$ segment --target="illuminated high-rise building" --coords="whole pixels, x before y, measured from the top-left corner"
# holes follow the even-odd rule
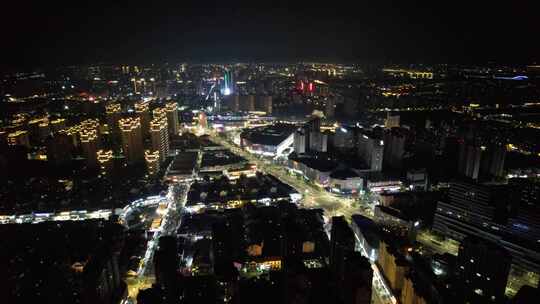
[[[140,79],[134,78],[132,78],[131,81],[133,84],[133,93],[135,94],[139,94],[146,93],[147,83],[145,79],[143,78],[138,78]]]
[[[167,119],[167,112],[165,107],[157,107],[159,108],[155,108],[152,113],[153,119]]]
[[[12,133],[9,133],[7,137],[7,141],[8,145],[13,146],[22,145],[20,146],[25,146],[28,148],[32,147],[31,146],[29,138],[29,135],[27,131],[20,130]]]
[[[149,109],[149,103],[145,101],[142,101],[135,103],[135,111],[140,119],[144,137],[147,137],[149,132],[149,128],[151,117]]]
[[[154,151],[146,150],[145,153],[145,160],[149,176],[156,176],[159,171],[160,163],[160,152],[158,151]]]
[[[61,118],[59,118],[50,121],[50,127],[52,132],[58,132],[66,128],[66,123],[65,119]]]
[[[98,150],[96,153],[97,162],[98,162],[100,170],[100,175],[105,176],[110,176],[111,173],[113,169],[113,154],[112,150]]]
[[[168,124],[166,118],[156,118],[151,121],[150,126],[150,134],[152,146],[152,150],[159,151],[160,159],[161,162],[165,161],[169,154],[169,143],[168,128]]]
[[[116,103],[113,103],[106,106],[106,116],[108,128],[110,134],[119,134],[119,129],[118,122],[121,116],[121,105]]]
[[[85,129],[87,130],[89,129],[96,130],[96,134],[98,135],[99,138],[99,129],[100,125],[98,120],[96,119],[86,119],[80,123],[81,129]]]
[[[140,120],[137,116],[137,118],[128,118],[120,119],[118,124],[120,129],[121,135],[122,147],[124,155],[129,165],[130,164],[144,161],[144,154],[142,136],[141,125]]]
[[[97,159],[98,143],[97,129],[86,129],[81,131],[80,135],[80,139],[83,155],[86,159],[86,164],[88,168],[96,168],[98,165]]]
[[[179,130],[179,125],[178,112],[177,103],[175,102],[170,102],[166,104],[167,117],[169,132],[169,134],[173,135],[177,135]]]
[[[82,132],[93,131],[94,131],[96,135],[98,142],[99,142],[101,137],[100,130],[100,125],[99,120],[95,119],[86,119],[79,124],[78,127],[80,131],[79,136]]]
[[[222,94],[226,96],[230,95],[235,92],[234,87],[234,79],[233,75],[231,71],[228,70],[224,72],[224,78],[222,90]]]
[[[76,125],[62,130],[57,133],[59,134],[63,134],[69,137],[70,139],[71,144],[75,147],[78,147],[79,145],[79,133],[81,130],[80,125]]]

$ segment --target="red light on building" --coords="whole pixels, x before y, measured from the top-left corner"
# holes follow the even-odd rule
[[[314,90],[313,85],[313,84],[311,81],[309,84],[309,91],[312,92],[313,92],[313,88]]]
[[[300,90],[303,91],[304,89],[304,84],[302,80],[300,82]]]

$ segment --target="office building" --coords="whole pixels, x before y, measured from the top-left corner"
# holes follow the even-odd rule
[[[150,132],[152,148],[153,151],[159,151],[160,158],[160,162],[164,162],[169,155],[169,144],[168,127],[167,120],[163,118],[156,118],[151,121],[150,126]]]
[[[125,118],[119,120],[119,126],[121,134],[121,139],[123,152],[128,164],[136,163],[144,161],[144,154],[142,136],[140,120],[137,116],[137,118]]]
[[[135,111],[140,119],[142,129],[143,137],[148,137],[151,117],[149,109],[149,103],[146,101],[140,101],[134,104]]]
[[[98,141],[97,130],[93,129],[88,129],[80,131],[80,139],[83,155],[86,160],[86,166],[89,168],[97,168],[98,166],[97,157],[97,153],[99,145]]]
[[[476,237],[467,237],[461,241],[458,256],[457,266],[457,271],[464,284],[465,291],[474,299],[481,299],[497,303],[503,302],[505,290],[511,265],[511,256],[505,249],[489,241]]]
[[[179,132],[179,123],[178,110],[176,102],[168,102],[166,105],[167,118],[169,131],[169,134],[173,136],[177,135]]]
[[[517,212],[509,219],[507,227],[508,227],[511,234],[524,238],[532,242],[538,242],[540,238],[540,182],[532,178],[514,178],[509,180],[509,184],[515,189],[515,195],[519,200],[517,207]]]
[[[447,199],[438,201],[434,219],[433,231],[458,241],[462,241],[468,236],[475,236],[490,241],[507,250],[512,257],[512,266],[522,271],[540,273],[540,255],[537,249],[537,239],[534,239],[533,235],[525,232],[532,229],[520,220],[527,218],[522,216],[523,212],[527,212],[527,209],[519,210],[514,208],[516,197],[507,185],[483,185],[472,183],[456,182],[451,183]],[[529,219],[534,221],[534,217]]]
[[[7,142],[9,146],[24,146],[28,148],[31,148],[30,140],[28,131],[20,130],[8,134],[7,138]]]
[[[146,150],[145,153],[145,160],[147,168],[148,174],[149,176],[153,177],[157,176],[158,173],[160,168],[160,152],[158,151],[154,151]]]

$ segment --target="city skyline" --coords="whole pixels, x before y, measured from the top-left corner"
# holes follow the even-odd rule
[[[354,5],[271,2],[237,6],[233,1],[167,4],[163,3],[12,3],[0,24],[7,51],[0,61],[0,233],[5,237],[0,243],[0,296],[5,304],[45,303],[116,304],[320,304],[536,304],[540,295],[540,68],[535,10],[526,3],[406,2],[360,1]]]
[[[289,4],[280,3],[270,6],[236,6],[232,3],[209,2],[202,5],[193,3],[148,5],[103,4],[95,3],[73,7],[54,3],[10,4],[12,13],[1,23],[8,54],[0,63],[7,68],[22,68],[58,65],[106,63],[258,61],[274,62],[279,61],[287,62],[308,60],[371,63],[404,63],[408,62],[441,63],[483,63],[493,61],[503,63],[533,63],[538,60],[539,47],[531,2],[482,5],[460,1],[448,3],[407,3],[384,1],[380,2],[362,2],[354,6],[339,3],[330,7],[320,6],[312,2]]]

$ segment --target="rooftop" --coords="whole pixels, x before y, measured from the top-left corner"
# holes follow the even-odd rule
[[[320,171],[325,172],[329,172],[337,168],[338,164],[330,159],[322,156],[316,155],[311,156],[305,155],[299,156],[293,153],[289,157],[289,159],[302,163],[311,168]]]
[[[297,127],[292,124],[275,124],[269,126],[259,127],[244,131],[241,135],[242,138],[247,140],[253,144],[259,144],[264,145],[277,146],[293,133]]]

